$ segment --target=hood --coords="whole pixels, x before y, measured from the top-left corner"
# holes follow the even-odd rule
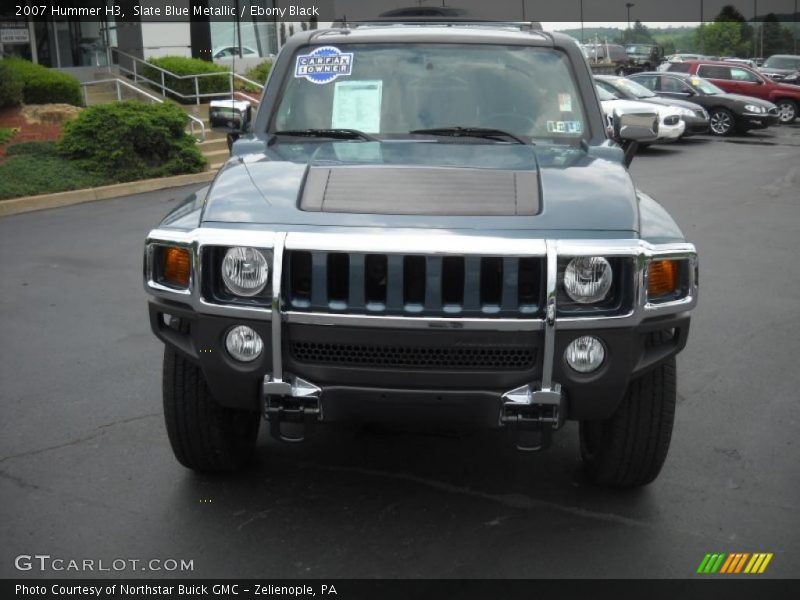
[[[636,193],[628,172],[619,161],[592,155],[581,146],[421,142],[344,142],[260,144],[264,151],[252,152],[257,145],[251,140],[243,145],[249,153],[232,157],[220,171],[207,194],[201,222],[209,226],[228,223],[281,226],[289,230],[323,226],[338,227],[540,230],[550,235],[558,231],[593,231],[600,237],[626,232],[634,237],[640,228]]]
[[[729,93],[714,95],[709,96],[712,98],[723,96],[729,100],[758,106],[762,106],[768,109],[773,108],[775,105],[771,102],[756,97],[739,94]]]
[[[613,109],[618,109],[630,112],[655,112],[662,117],[680,112],[672,103],[653,103],[637,100],[621,100],[605,100],[601,101],[605,113],[612,117]]]

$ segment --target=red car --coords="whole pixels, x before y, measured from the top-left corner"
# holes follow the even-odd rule
[[[727,62],[694,60],[682,62],[671,63],[667,70],[674,72],[688,73],[708,80],[726,92],[759,98],[773,103],[778,107],[780,123],[791,123],[797,118],[800,105],[800,86],[777,82],[743,65]]]

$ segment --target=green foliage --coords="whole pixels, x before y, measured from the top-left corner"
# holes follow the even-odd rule
[[[273,65],[272,60],[265,60],[247,71],[245,75],[247,78],[264,85],[271,70]]]
[[[8,143],[14,136],[18,132],[18,128],[12,128],[0,127],[0,145]]]
[[[0,62],[6,69],[12,73],[12,77],[22,82],[22,101],[27,104],[64,103],[82,107],[83,103],[80,83],[77,78],[62,72],[44,67],[19,58],[9,58]]]
[[[90,173],[118,181],[126,181],[202,171],[206,164],[193,138],[184,131],[189,118],[179,107],[172,104],[146,104],[136,101],[127,101],[93,106],[81,112],[79,116],[65,125],[62,137],[57,144],[57,149],[65,156],[73,160]]]
[[[702,48],[705,54],[715,56],[746,56],[748,52],[748,42],[742,37],[742,24],[734,21],[720,21],[703,25],[696,30],[695,44],[698,48]]]
[[[58,154],[54,142],[27,142],[9,146],[7,150],[8,157],[0,166],[0,199],[10,198],[86,188],[113,183],[105,178],[86,172],[79,166]]]
[[[199,59],[177,56],[165,56],[149,59],[149,63],[180,76],[213,73],[219,73],[221,75],[201,77],[197,79],[199,94],[225,93],[230,91],[230,78],[227,74],[229,70],[223,66]],[[185,98],[172,94],[178,101],[189,103],[194,101],[193,97],[196,91],[194,78],[179,79],[165,74],[164,84],[169,88],[187,97]],[[162,72],[151,67],[145,67],[142,74],[149,79],[161,83]]]
[[[15,106],[20,104],[23,99],[23,91],[24,85],[22,80],[13,68],[8,65],[6,61],[0,61],[0,108],[8,106]]]

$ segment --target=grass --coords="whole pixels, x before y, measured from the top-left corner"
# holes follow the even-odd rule
[[[70,160],[63,157],[56,152],[53,142],[26,142],[9,146],[6,151],[7,159],[0,164],[0,200],[18,197],[50,193],[107,185],[116,182],[103,177],[87,173]]]
[[[18,131],[18,129],[14,128],[0,127],[0,145],[5,144],[11,140]]]

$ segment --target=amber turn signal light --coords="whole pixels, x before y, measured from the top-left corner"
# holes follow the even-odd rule
[[[162,260],[162,276],[165,283],[179,287],[188,287],[189,283],[191,266],[190,256],[188,250],[176,247],[164,247],[161,252]]]
[[[649,269],[648,284],[648,297],[653,298],[672,294],[678,290],[678,262],[671,260],[657,260],[651,262]]]

